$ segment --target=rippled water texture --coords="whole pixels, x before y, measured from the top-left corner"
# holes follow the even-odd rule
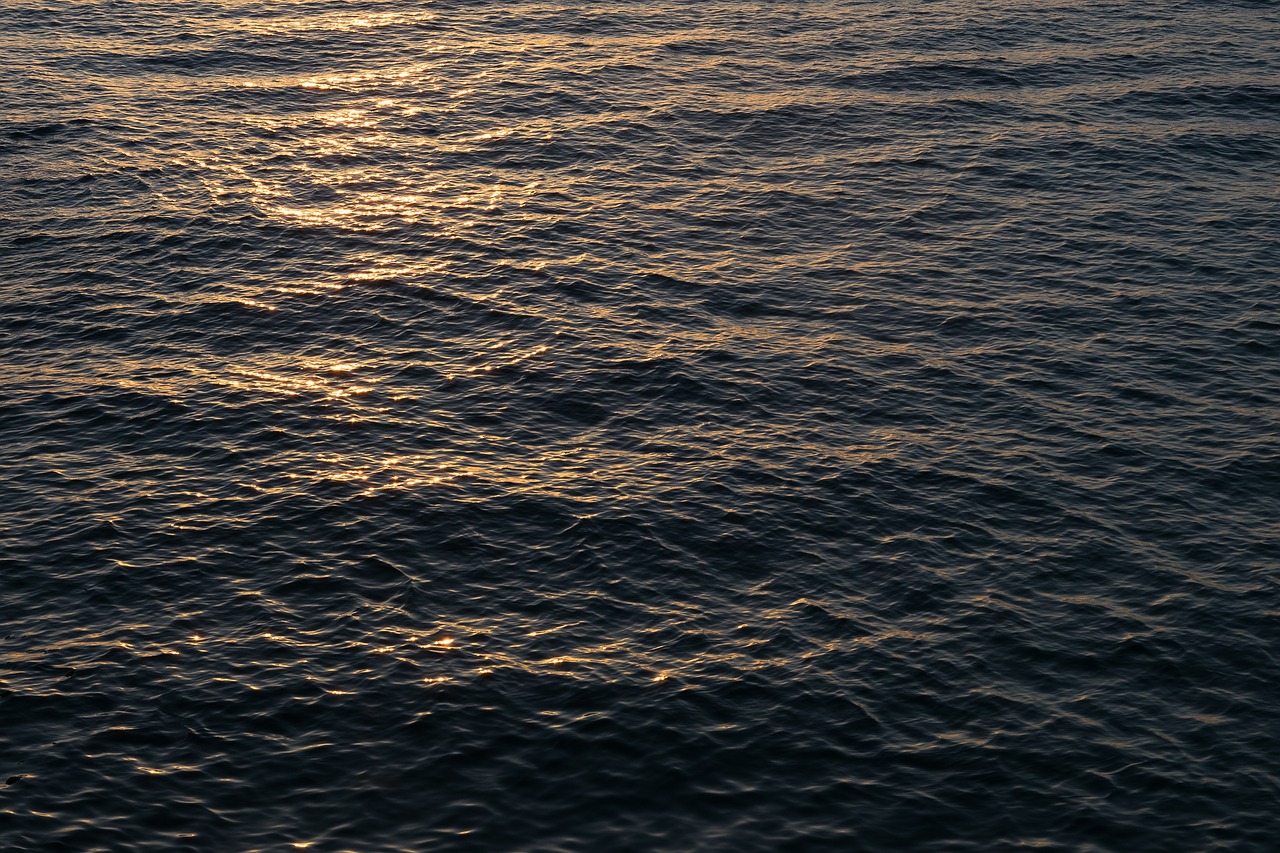
[[[986,0],[496,2],[0,0],[0,649],[0,848],[6,851],[999,851],[1273,851],[1280,835],[1280,315],[1280,10],[1273,2]]]

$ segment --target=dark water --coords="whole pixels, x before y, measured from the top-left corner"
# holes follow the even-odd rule
[[[7,851],[706,851],[1275,850],[1280,838],[1280,10],[1273,2],[971,2],[503,2],[0,0],[0,639],[0,848]]]

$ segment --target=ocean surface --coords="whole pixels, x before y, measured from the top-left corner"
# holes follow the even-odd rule
[[[0,0],[0,849],[7,851],[496,851],[503,853],[866,851],[1275,851],[1280,841],[1280,6],[1272,2],[1052,0],[609,0],[440,0]]]

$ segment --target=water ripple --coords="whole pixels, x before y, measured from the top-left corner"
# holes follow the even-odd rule
[[[0,479],[0,840],[6,850],[1013,850],[1271,850],[1280,800],[1276,672],[1279,351],[1275,6],[1261,3],[898,2],[549,4],[544,2],[309,3],[0,0],[0,368],[5,477]]]

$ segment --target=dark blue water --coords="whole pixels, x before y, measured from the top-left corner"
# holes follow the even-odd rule
[[[1264,2],[974,0],[505,2],[0,0],[0,783],[0,849],[7,851],[1163,851],[1272,851],[1280,828],[1280,7]]]

